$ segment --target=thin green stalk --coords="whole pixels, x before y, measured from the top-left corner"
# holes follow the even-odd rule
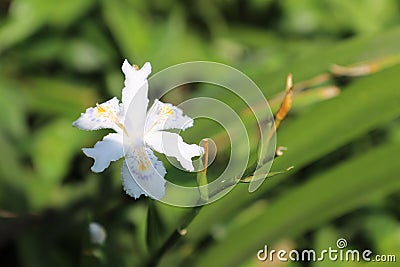
[[[174,230],[161,246],[155,252],[150,255],[148,262],[145,266],[148,267],[152,267],[157,266],[163,255],[177,243],[182,236],[186,235],[187,231],[187,228],[200,211],[204,205],[199,205],[201,206],[196,206],[190,209],[183,219],[182,222],[178,228]],[[208,156],[208,140],[204,140],[204,164],[201,159],[199,164],[201,165],[199,169],[204,169],[198,172],[197,178],[197,182],[199,187],[200,193],[200,198],[198,203],[204,203],[205,200],[208,200],[208,190],[206,185],[208,184],[207,176]]]
[[[198,214],[202,208],[204,206],[198,206],[190,209],[189,213],[184,217],[183,221],[180,226],[180,227],[173,231],[170,235],[162,245],[162,246],[153,253],[151,254],[147,263],[145,266],[148,267],[156,267],[159,262],[164,254],[170,249],[178,242],[180,238],[186,234],[186,230],[187,228],[193,220]]]

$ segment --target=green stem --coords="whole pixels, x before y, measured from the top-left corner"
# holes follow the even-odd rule
[[[190,209],[190,212],[186,214],[180,226],[180,227],[173,231],[170,235],[162,245],[162,246],[153,253],[150,256],[149,260],[145,266],[148,267],[156,267],[159,262],[164,254],[170,249],[178,242],[180,238],[186,234],[186,229],[197,215],[199,213],[203,206],[198,206]]]
[[[153,267],[157,265],[164,254],[178,242],[180,238],[186,234],[186,229],[197,215],[200,211],[203,205],[197,205],[191,209],[185,216],[179,228],[175,229],[161,246],[155,252],[151,254],[148,263],[145,265],[148,267]],[[207,138],[204,142],[204,164],[201,159],[199,169],[203,169],[203,171],[200,171],[197,176],[197,182],[199,187],[200,193],[200,199],[198,200],[198,204],[202,204],[208,200],[208,191],[206,185],[208,184],[207,177],[208,153],[208,141]]]

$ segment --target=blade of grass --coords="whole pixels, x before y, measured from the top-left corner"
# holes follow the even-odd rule
[[[284,169],[286,164],[295,165],[297,170],[350,141],[366,132],[378,127],[399,116],[400,112],[400,92],[397,86],[400,82],[400,66],[396,66],[374,75],[358,80],[352,84],[337,97],[323,103],[319,103],[302,114],[303,116],[293,119],[286,125],[280,129],[279,137],[280,143],[290,148],[284,155],[274,162],[273,169]],[[286,173],[264,184],[261,188],[250,195],[245,188],[238,186],[222,199],[202,212],[191,226],[192,233],[191,238],[198,239],[205,235],[208,230],[203,227],[204,223],[211,224],[227,219],[241,207],[265,194],[278,183],[289,177]],[[321,118],[329,118],[329,120],[321,120]]]
[[[224,240],[209,247],[201,254],[194,266],[231,266],[236,265],[252,255],[256,256],[256,252],[266,244],[271,245],[283,238],[295,237],[318,225],[357,208],[368,204],[377,199],[385,196],[400,189],[400,181],[397,176],[398,168],[391,161],[392,157],[397,154],[400,148],[399,144],[388,143],[369,152],[323,174],[298,187],[291,189],[268,207],[265,212],[247,224],[237,229],[233,229]],[[219,257],[219,255],[229,255],[229,257]],[[365,166],[374,166],[369,169]]]

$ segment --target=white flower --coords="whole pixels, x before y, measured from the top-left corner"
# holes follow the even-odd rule
[[[117,133],[111,133],[105,136],[102,141],[97,142],[93,148],[82,148],[83,152],[89,157],[94,158],[95,162],[91,168],[92,172],[101,172],[108,167],[111,161],[116,161],[125,155],[125,160],[122,169],[122,180],[124,189],[128,195],[137,198],[142,194],[158,199],[162,198],[165,193],[165,177],[166,171],[162,162],[157,159],[152,150],[162,153],[170,157],[175,157],[186,170],[193,172],[192,157],[200,156],[203,150],[199,145],[185,143],[179,134],[163,131],[170,129],[185,129],[193,126],[193,119],[183,114],[182,110],[170,104],[163,103],[156,99],[151,108],[147,111],[148,101],[148,83],[147,78],[151,71],[151,64],[146,62],[140,70],[137,66],[131,66],[126,59],[122,66],[122,70],[125,75],[125,86],[122,91],[122,103],[115,97],[103,103],[87,109],[72,125],[84,130],[95,130],[105,128],[113,129]]]
[[[89,225],[88,229],[89,231],[89,236],[92,243],[100,245],[104,244],[104,243],[106,239],[107,235],[106,231],[103,226],[96,222],[91,222]]]

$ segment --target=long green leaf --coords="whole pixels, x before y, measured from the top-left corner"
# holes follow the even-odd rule
[[[289,191],[275,202],[270,205],[262,215],[245,225],[237,229],[233,229],[226,239],[203,252],[194,266],[233,266],[254,254],[266,244],[271,245],[284,238],[297,236],[316,226],[361,206],[366,205],[379,198],[387,195],[400,189],[400,179],[398,179],[398,167],[392,163],[392,157],[398,154],[400,145],[389,143],[353,160],[349,161],[334,169],[319,176],[304,184]],[[229,257],[219,257],[219,255],[229,255]]]
[[[274,162],[273,169],[283,169],[288,164],[295,166],[295,171],[321,157],[367,132],[399,116],[400,112],[400,91],[397,86],[400,82],[400,66],[396,66],[380,73],[358,80],[347,88],[341,95],[334,99],[318,104],[297,118],[290,120],[283,124],[278,135],[278,144],[288,147],[288,151]],[[245,206],[266,193],[278,183],[295,172],[290,172],[288,175],[284,174],[268,181],[258,190],[251,194],[247,193],[247,187],[237,187],[225,197],[202,212],[190,227],[193,233],[192,238],[201,238],[209,229],[202,227],[205,223],[210,224],[229,219],[241,207]]]

